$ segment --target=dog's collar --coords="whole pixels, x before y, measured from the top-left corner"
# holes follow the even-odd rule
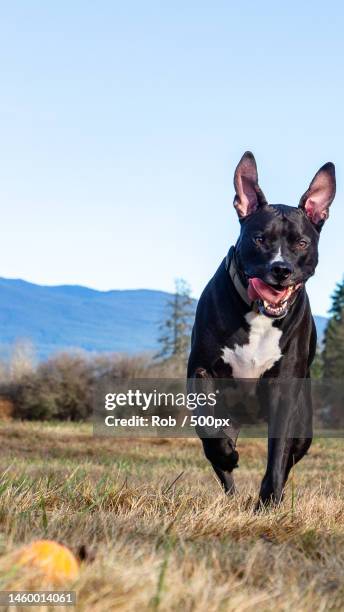
[[[236,264],[235,260],[235,256],[234,247],[231,247],[226,257],[225,262],[226,269],[233,283],[236,290],[240,296],[243,301],[251,308],[256,305],[253,301],[249,298],[247,288],[243,284],[240,278]]]

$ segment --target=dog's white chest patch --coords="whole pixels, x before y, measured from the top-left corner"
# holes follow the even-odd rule
[[[273,326],[273,320],[261,314],[250,312],[245,317],[250,326],[249,335],[249,342],[243,346],[235,345],[233,349],[226,347],[222,349],[223,354],[222,357],[223,361],[231,366],[233,378],[259,378],[277,362],[281,358],[282,354],[280,350],[279,342],[283,331]]]

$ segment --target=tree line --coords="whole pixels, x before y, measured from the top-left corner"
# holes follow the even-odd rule
[[[333,379],[341,380],[344,376],[344,279],[337,284],[331,298],[331,306],[329,312],[330,316],[325,330],[323,342],[318,344],[317,353],[312,368],[312,375],[314,378]]]

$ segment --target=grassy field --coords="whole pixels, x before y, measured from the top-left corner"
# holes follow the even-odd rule
[[[32,576],[13,566],[13,552],[24,543],[37,538],[48,537],[65,543],[76,552],[82,544],[87,546],[90,558],[83,563],[79,580],[72,587],[76,590],[79,610],[101,611],[168,610],[197,611],[342,610],[344,606],[344,445],[342,440],[323,440],[315,442],[309,454],[295,469],[281,507],[254,515],[253,508],[265,463],[265,440],[239,440],[240,468],[235,474],[239,492],[232,500],[224,496],[196,440],[121,440],[93,437],[89,425],[22,423],[7,422],[0,425],[0,553],[1,589],[30,587]]]

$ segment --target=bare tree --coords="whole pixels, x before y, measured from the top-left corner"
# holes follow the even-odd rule
[[[186,360],[189,349],[191,332],[195,308],[194,301],[191,296],[191,291],[187,282],[183,279],[177,279],[175,282],[175,291],[172,297],[167,301],[167,314],[166,318],[159,327],[160,333],[158,340],[160,349],[155,358],[165,360],[173,358],[178,359],[182,361]]]

